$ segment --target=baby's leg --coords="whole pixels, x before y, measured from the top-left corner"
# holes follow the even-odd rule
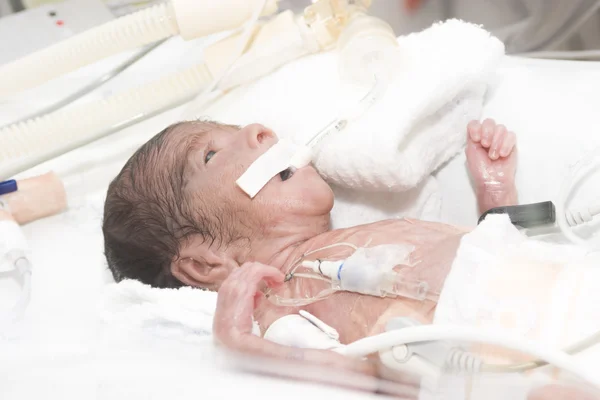
[[[517,160],[516,149],[516,137],[514,133],[507,130],[503,125],[499,125],[489,118],[482,122],[474,121],[470,122],[467,128],[467,143],[466,152],[468,168],[474,183],[480,215],[492,208],[517,204],[517,192],[515,184],[515,176]]]

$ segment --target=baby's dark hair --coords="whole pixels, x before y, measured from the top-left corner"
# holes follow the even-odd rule
[[[105,255],[111,272],[116,282],[126,279],[135,279],[155,287],[174,288],[184,285],[171,274],[171,263],[177,259],[181,242],[193,235],[200,235],[206,239],[214,241],[215,226],[212,220],[200,210],[193,207],[186,193],[186,176],[185,172],[189,151],[193,150],[195,141],[210,129],[223,125],[214,122],[204,121],[200,122],[182,122],[169,126],[151,139],[133,154],[113,181],[109,185],[104,207],[103,230]],[[175,135],[181,136],[181,141],[169,141]],[[194,127],[193,132],[189,132],[188,126]]]

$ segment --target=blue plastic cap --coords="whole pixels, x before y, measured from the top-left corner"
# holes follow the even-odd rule
[[[6,181],[0,182],[0,195],[2,195],[17,191],[18,189],[16,180],[8,180]]]

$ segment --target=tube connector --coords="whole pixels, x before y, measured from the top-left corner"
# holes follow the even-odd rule
[[[391,26],[382,20],[365,14],[357,14],[349,23],[337,42],[340,60],[339,65],[341,77],[345,80],[367,85],[372,84],[375,75],[380,80],[390,81],[399,64],[399,54],[397,38]]]
[[[337,41],[348,23],[356,13],[365,13],[371,4],[371,0],[357,0],[353,1],[343,0],[315,0],[311,5],[305,8],[303,16],[304,21],[314,35],[321,48],[326,49],[332,47]]]
[[[310,268],[313,272],[318,273],[335,281],[339,281],[341,268],[344,264],[344,260],[333,261],[319,260],[318,259],[314,261],[304,260],[301,265],[306,268]]]
[[[183,39],[188,40],[203,37],[213,33],[235,29],[239,27],[249,20],[257,6],[259,0],[227,0],[209,1],[187,0],[172,0],[171,2],[179,29],[179,34]],[[274,14],[278,9],[277,4],[278,0],[267,0],[265,6],[260,15],[265,16]]]

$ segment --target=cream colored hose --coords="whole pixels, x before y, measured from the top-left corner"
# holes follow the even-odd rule
[[[97,139],[109,133],[170,108],[184,103],[192,99],[212,81],[212,77],[206,66],[202,64],[169,76],[147,85],[120,93],[110,98],[66,108],[39,118],[16,124],[0,129],[0,180],[7,179],[15,174]]]
[[[7,97],[16,92],[34,87],[52,79],[115,54],[140,47],[177,34],[187,40],[201,37],[218,32],[237,28],[248,20],[256,6],[258,0],[172,0],[171,2],[157,5],[117,19],[89,30],[10,63],[0,66],[0,98]],[[276,11],[276,0],[268,0],[260,15],[268,15]]]
[[[177,34],[179,30],[172,8],[167,4],[160,4],[150,8],[128,15],[106,24],[96,27],[15,61],[0,67],[0,98],[22,90],[34,87],[54,78],[92,63],[123,51],[136,48]]]

